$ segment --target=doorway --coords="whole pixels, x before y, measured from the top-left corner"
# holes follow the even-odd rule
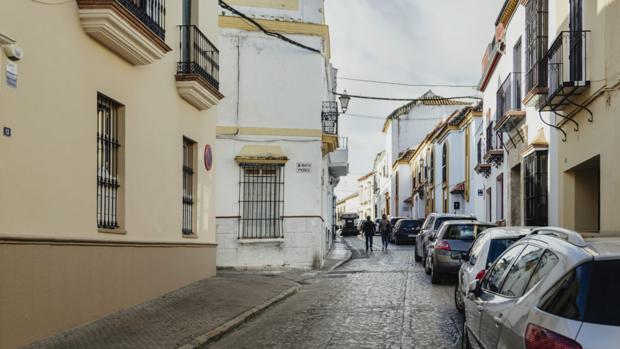
[[[600,162],[600,155],[593,158],[582,163],[571,169],[567,172],[573,175],[574,181],[574,208],[575,230],[580,231],[600,231]]]
[[[490,188],[489,187],[486,191],[486,199],[486,221],[489,222],[493,222],[492,213],[492,189]]]

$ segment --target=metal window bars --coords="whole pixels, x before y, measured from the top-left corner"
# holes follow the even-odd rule
[[[498,150],[502,148],[503,144],[503,137],[502,132],[496,132],[494,129],[494,123],[492,120],[487,127],[486,132],[486,148],[487,152],[494,150]]]
[[[122,125],[119,113],[120,108],[120,104],[113,100],[99,93],[97,99],[97,227],[103,229],[115,229],[119,228],[119,193],[120,186],[119,175],[119,149],[121,146],[119,137]]]
[[[546,53],[548,45],[548,0],[533,0],[527,3],[526,12],[526,53],[525,51],[527,73],[525,79],[526,91],[529,92],[538,88],[545,88],[547,85],[547,64],[543,59]]]
[[[283,170],[284,166],[279,164],[240,164],[240,178],[239,205],[240,215],[239,239],[258,239],[283,238],[284,183],[284,175]]]
[[[339,115],[337,103],[336,101],[326,101],[322,103],[322,112],[321,116],[322,124],[322,129],[324,134],[334,135],[338,135],[338,115]]]
[[[521,72],[514,72],[508,75],[498,90],[497,95],[496,123],[500,122],[507,112],[517,110],[521,110]]]
[[[137,18],[156,35],[162,39],[165,39],[165,14],[166,16],[165,0],[115,0],[119,3],[135,16]]]
[[[180,25],[180,60],[177,65],[177,75],[197,75],[202,78],[216,89],[219,89],[219,51],[195,25]]]
[[[194,151],[197,144],[193,141],[184,137],[183,140],[183,159],[182,174],[183,180],[182,203],[182,235],[194,235],[194,200],[195,195],[194,190],[194,162],[195,164]]]
[[[546,56],[546,60],[548,69],[548,95],[550,100],[558,94],[569,95],[573,93],[577,87],[586,85],[587,67],[586,61],[587,55],[587,35],[588,31],[563,31],[558,36],[554,42],[552,43]]]

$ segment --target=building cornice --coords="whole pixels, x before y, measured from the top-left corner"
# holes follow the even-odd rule
[[[323,24],[305,23],[286,21],[280,21],[261,19],[254,19],[255,21],[268,30],[285,34],[318,36],[323,39],[324,51],[325,55],[329,60],[331,53],[329,27]],[[231,29],[237,29],[249,31],[259,31],[261,30],[250,23],[239,17],[227,16],[219,16],[219,24],[220,28]]]
[[[278,128],[256,127],[247,127],[225,126],[217,126],[216,131],[217,135],[226,135],[230,136],[237,135],[272,136],[301,137],[307,137],[320,138],[323,134],[321,129],[290,128]]]

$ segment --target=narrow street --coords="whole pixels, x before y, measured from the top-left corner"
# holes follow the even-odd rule
[[[358,237],[347,237],[347,243],[354,248],[353,259],[333,272],[309,274],[304,286],[298,293],[272,308],[210,346],[214,348],[451,348],[458,347],[462,318],[453,305],[454,280],[447,280],[441,285],[431,285],[430,280],[420,265],[415,263],[413,257],[413,245],[390,246],[388,252],[381,252],[380,236],[374,239],[375,252],[368,256],[364,250],[364,241]]]

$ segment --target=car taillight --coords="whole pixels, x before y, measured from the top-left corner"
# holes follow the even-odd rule
[[[544,328],[538,326],[533,324],[529,324],[526,331],[525,338],[526,349],[546,349],[550,348],[557,349],[582,349],[582,346],[578,343],[571,339]]]
[[[437,242],[434,248],[434,249],[438,250],[442,250],[449,251],[452,249],[447,241],[440,241],[438,242]]]
[[[485,270],[482,270],[477,273],[475,277],[476,278],[474,279],[479,281],[483,279],[486,274],[486,270],[487,272],[486,268]]]

